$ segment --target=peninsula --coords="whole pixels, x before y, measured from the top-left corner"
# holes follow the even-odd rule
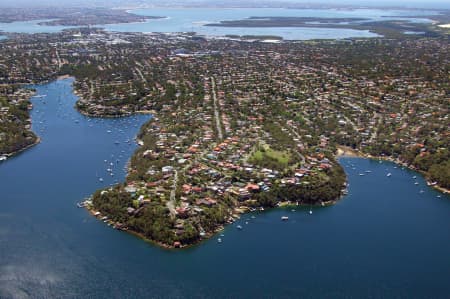
[[[387,38],[273,43],[206,38],[189,33],[172,34],[112,33],[98,29],[84,28],[49,34],[12,34],[0,44],[1,82],[10,88],[16,84],[25,84],[54,79],[61,75],[75,76],[74,90],[80,96],[75,108],[84,114],[97,117],[115,117],[138,113],[153,113],[153,118],[141,128],[137,141],[141,145],[131,158],[126,181],[115,186],[101,189],[83,204],[95,215],[119,229],[129,231],[165,247],[186,247],[209,237],[247,210],[272,208],[284,203],[304,205],[324,205],[332,203],[345,193],[346,183],[345,173],[335,158],[337,149],[341,145],[375,157],[389,157],[411,168],[423,171],[430,183],[450,188],[450,147],[448,114],[450,49],[448,36],[439,31],[426,37],[408,36],[396,39]]]
[[[29,97],[34,93],[28,89],[24,89],[17,85],[11,84],[13,85],[0,85],[0,161],[5,160],[9,156],[13,155],[39,142],[39,138],[31,131],[31,120],[29,116],[29,111],[32,106]]]

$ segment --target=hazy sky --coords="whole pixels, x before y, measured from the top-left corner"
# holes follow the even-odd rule
[[[0,6],[5,7],[41,6],[60,6],[64,5],[73,6],[78,6],[82,5],[91,6],[123,6],[135,4],[158,4],[162,3],[166,4],[175,2],[179,4],[191,2],[196,3],[219,3],[223,4],[230,3],[230,5],[238,3],[242,1],[236,0],[226,1],[228,0],[190,0],[186,1],[180,0],[170,0],[166,1],[156,0],[0,0]],[[377,6],[396,6],[419,7],[429,7],[450,9],[450,0],[390,0],[334,0],[264,0],[260,1],[254,0],[242,0],[246,3],[258,3],[262,2],[273,3],[281,2],[288,3],[299,3],[322,4],[347,5],[350,4],[354,5]]]

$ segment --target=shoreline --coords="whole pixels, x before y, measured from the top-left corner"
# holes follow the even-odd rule
[[[12,152],[8,153],[2,154],[2,156],[6,156],[6,157],[10,158],[19,154],[33,147],[41,142],[41,138],[37,136],[36,135],[36,140],[32,143],[22,148]]]
[[[7,153],[1,154],[0,156],[5,156],[9,158],[17,155],[33,147],[41,142],[41,138],[30,128],[29,130],[25,130],[32,133],[35,135],[35,139],[32,143],[17,150]],[[32,109],[33,108],[28,108],[29,117],[28,120],[31,124],[32,122],[30,112]],[[28,99],[31,103],[31,100],[30,99],[37,94],[33,91],[28,98]]]
[[[424,178],[427,183],[427,186],[435,189],[445,194],[450,194],[450,190],[437,184],[431,186],[430,183],[426,177],[426,172],[416,169],[407,164],[396,159],[390,156],[373,156],[369,154],[366,154],[347,146],[342,146],[340,145],[335,147],[337,148],[336,158],[342,157],[359,158],[363,158],[375,160],[381,160],[388,161],[409,169],[410,170],[420,173]]]
[[[205,241],[209,240],[217,234],[225,229],[225,225],[220,226],[213,232],[205,232],[205,236],[197,241],[199,242],[189,244],[182,244],[179,246],[170,245],[165,243],[159,242],[155,240],[150,239],[143,234],[135,231],[128,228],[117,228],[117,223],[109,219],[102,221],[101,218],[104,214],[94,215],[100,211],[94,210],[92,205],[85,205],[83,208],[88,211],[89,214],[98,220],[103,222],[114,229],[125,232],[137,237],[145,242],[155,245],[162,249],[167,250],[182,249],[186,249],[198,246]],[[231,222],[226,224],[232,224]],[[244,214],[244,212],[239,214]]]
[[[240,216],[246,214],[258,211],[262,212],[280,209],[290,209],[296,207],[304,208],[307,207],[311,208],[314,207],[329,207],[334,205],[347,194],[341,194],[340,198],[320,203],[322,204],[307,204],[288,201],[281,201],[274,207],[262,207],[252,208],[245,206],[241,206],[233,208],[233,221],[229,220],[224,224],[222,224],[212,231],[205,232],[205,235],[200,238],[195,243],[189,244],[181,244],[177,246],[164,243],[150,239],[146,236],[127,227],[120,227],[121,224],[110,219],[102,219],[102,217],[109,217],[104,215],[99,211],[94,208],[92,203],[86,204],[82,207],[87,210],[89,214],[98,220],[103,222],[114,229],[128,233],[137,237],[146,242],[166,250],[182,249],[186,249],[198,246],[202,243],[212,238],[225,229],[225,227],[231,225],[241,218]]]

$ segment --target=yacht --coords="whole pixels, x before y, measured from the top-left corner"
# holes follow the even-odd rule
[[[389,177],[393,174],[389,173],[388,172],[387,177]]]
[[[282,215],[281,220],[286,221],[290,218],[287,216],[283,216]]]

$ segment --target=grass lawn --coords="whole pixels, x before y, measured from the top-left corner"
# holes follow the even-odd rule
[[[284,151],[278,151],[272,149],[267,145],[262,148],[254,152],[254,153],[250,159],[251,162],[259,165],[265,167],[279,169],[283,169],[287,167],[289,162],[291,158],[291,153]]]

